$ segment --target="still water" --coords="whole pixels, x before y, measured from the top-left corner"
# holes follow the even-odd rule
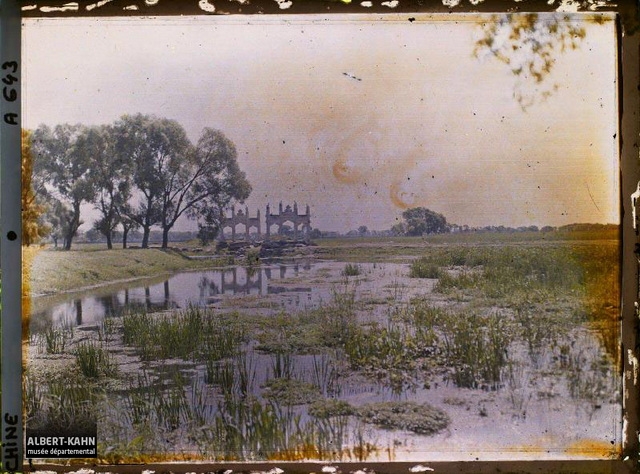
[[[156,280],[143,282],[136,281],[128,287],[109,292],[105,291],[70,295],[62,301],[57,297],[55,302],[37,301],[31,315],[31,332],[38,332],[38,328],[48,324],[72,326],[98,323],[106,316],[117,313],[127,306],[132,305],[141,306],[153,311],[184,308],[190,305],[204,306],[217,304],[225,297],[246,295],[259,296],[280,295],[279,301],[284,308],[294,309],[315,304],[323,297],[320,290],[307,286],[296,285],[294,279],[309,276],[318,264],[307,262],[266,265],[256,268],[248,268],[237,266],[216,270],[178,273],[160,281]]]

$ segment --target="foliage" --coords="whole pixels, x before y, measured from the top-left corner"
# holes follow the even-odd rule
[[[101,217],[94,222],[94,228],[106,236],[108,249],[112,247],[111,237],[117,225],[122,225],[124,248],[128,232],[138,226],[143,230],[142,248],[148,248],[151,228],[157,225],[162,228],[163,236],[162,248],[167,248],[169,231],[183,215],[200,221],[200,225],[213,230],[219,223],[224,209],[234,200],[242,201],[249,196],[251,189],[244,172],[238,167],[235,145],[220,131],[205,127],[196,145],[190,142],[183,127],[177,121],[148,115],[138,114],[123,116],[111,125],[92,126],[61,124],[52,129],[43,125],[33,132],[29,143],[37,158],[46,187],[33,191],[41,201],[48,194],[57,200],[54,213],[64,238],[64,248],[69,251],[72,240],[81,224],[80,211],[82,203],[93,203]],[[37,237],[38,228],[33,226],[39,211],[27,185],[24,198],[33,201],[27,211],[36,215],[28,214],[26,229]]]
[[[554,16],[543,16],[536,13],[526,14],[507,14],[496,16],[482,24],[483,35],[476,43],[474,54],[478,57],[485,55],[494,57],[509,67],[516,80],[513,96],[524,110],[533,105],[537,99],[544,100],[551,96],[558,86],[557,84],[546,84],[545,82],[552,71],[557,60],[557,55],[571,49],[577,49],[587,33],[584,27],[576,20],[567,15],[561,18]]]
[[[102,395],[101,391],[94,386],[71,379],[56,377],[46,381],[45,395],[36,400],[32,398],[27,405],[31,410],[31,417],[29,421],[29,428],[35,432],[49,433],[53,432],[74,434],[95,432],[98,415],[96,408]]]
[[[96,190],[95,208],[100,211],[101,216],[94,224],[94,228],[106,237],[108,249],[112,248],[112,236],[116,227],[121,221],[121,216],[130,197],[132,188],[131,177],[133,163],[118,152],[116,147],[121,144],[117,141],[114,126],[103,125],[89,128],[86,132],[87,149],[91,156],[92,162],[92,177]]]
[[[434,234],[443,233],[448,230],[446,219],[443,215],[435,212],[423,207],[406,209],[402,214],[406,225],[406,235],[413,236],[419,236],[425,234]]]
[[[57,249],[58,245],[58,240],[63,239],[63,246],[66,242],[66,236],[71,234],[71,227],[73,220],[73,211],[67,208],[61,201],[50,195],[47,197],[47,209],[44,218],[50,227],[50,237],[54,240],[54,244]],[[76,233],[72,234],[75,238]]]
[[[62,329],[59,329],[51,327],[47,327],[42,335],[42,340],[44,341],[44,345],[48,354],[59,354],[63,353],[66,346],[71,336],[70,334]]]
[[[173,194],[169,208],[172,212],[169,222],[171,226],[185,211],[187,216],[200,220],[207,228],[219,228],[224,210],[234,201],[242,202],[251,194],[251,186],[246,178],[246,174],[240,170],[237,160],[237,152],[234,144],[220,131],[209,128],[204,128],[193,152],[191,173],[189,177],[188,186],[178,190]]]
[[[92,163],[89,144],[86,139],[86,127],[79,124],[74,125],[64,124],[52,128],[42,125],[33,132],[31,144],[32,152],[37,155],[42,167],[43,172],[48,176],[48,182],[51,187],[50,191],[61,204],[57,214],[60,219],[63,232],[65,251],[71,248],[72,240],[81,224],[80,209],[82,204],[92,202],[95,195],[95,189],[91,173]]]
[[[242,327],[232,323],[226,316],[210,310],[192,307],[174,314],[151,315],[144,312],[128,312],[123,317],[123,343],[135,346],[143,360],[149,360],[175,358],[190,359],[206,361],[217,361],[237,354],[238,349],[244,338],[245,331]]]
[[[501,374],[508,361],[508,348],[511,341],[511,332],[507,325],[506,318],[495,313],[487,315],[462,313],[453,315],[445,320],[442,328],[445,354],[449,365],[453,371],[453,381],[458,387],[471,388],[477,388],[484,386],[495,390],[501,382]]]
[[[116,138],[116,150],[120,159],[132,163],[132,180],[141,197],[137,203],[130,211],[129,217],[143,229],[143,249],[148,246],[149,233],[152,226],[161,223],[163,208],[169,196],[166,189],[170,184],[172,179],[182,179],[186,170],[181,164],[187,154],[190,143],[182,126],[175,121],[141,114],[123,116],[113,125]]]

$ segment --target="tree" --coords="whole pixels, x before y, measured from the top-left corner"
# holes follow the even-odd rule
[[[209,227],[199,224],[199,230],[197,236],[203,246],[209,245],[209,243],[213,241],[217,235],[219,231],[219,229],[215,227]]]
[[[139,201],[128,209],[127,217],[143,229],[142,248],[148,248],[151,227],[162,222],[163,204],[167,198],[166,194],[173,186],[171,181],[181,175],[183,162],[188,151],[189,142],[183,127],[175,121],[142,114],[137,114],[133,116],[125,115],[114,124],[114,132],[116,136],[115,145],[120,159],[132,163],[132,182],[141,195]]]
[[[121,219],[121,214],[120,210],[124,209],[131,194],[131,174],[133,166],[130,160],[126,160],[123,155],[116,150],[116,139],[113,126],[98,126],[86,129],[81,138],[92,162],[91,171],[91,177],[96,188],[95,207],[102,215],[94,224],[94,228],[106,237],[108,249],[112,249],[112,236]]]
[[[368,227],[364,225],[362,225],[358,227],[358,232],[360,236],[366,236],[368,233]]]
[[[99,242],[103,233],[102,232],[98,227],[94,225],[94,227],[84,232],[84,236],[86,240],[87,241],[91,243]]]
[[[558,83],[550,83],[547,79],[557,62],[557,56],[569,50],[577,49],[586,35],[584,25],[578,20],[572,20],[568,15],[563,18],[543,16],[535,12],[521,15],[504,14],[494,16],[493,20],[481,23],[484,35],[476,43],[474,53],[476,57],[487,56],[493,57],[506,65],[514,76],[515,80],[513,96],[524,111],[537,102],[547,100],[559,87]]]
[[[48,223],[50,227],[49,236],[53,239],[55,248],[58,248],[58,241],[61,237],[63,240],[63,247],[65,247],[67,231],[66,224],[72,221],[71,216],[72,212],[63,204],[58,200],[53,197],[49,196],[47,203],[47,211],[45,215],[45,219]]]
[[[318,239],[322,237],[322,232],[317,228],[313,228],[310,233],[310,238],[313,239]]]
[[[21,171],[22,177],[21,198],[22,220],[22,241],[24,245],[29,246],[37,242],[42,238],[49,234],[50,228],[45,222],[44,215],[47,209],[45,202],[46,194],[44,174],[41,169],[40,162],[34,163],[31,142],[32,133],[26,130],[22,130]]]
[[[405,220],[406,226],[406,235],[415,236],[426,234],[443,233],[448,231],[448,226],[445,217],[441,214],[435,212],[423,207],[418,207],[405,210],[402,215]]]
[[[135,220],[130,217],[133,213],[131,206],[127,201],[120,206],[115,208],[118,215],[118,220],[122,228],[122,248],[125,249],[127,248],[127,240],[130,232],[134,231],[141,226]]]
[[[193,152],[192,172],[186,186],[174,195],[174,201],[170,208],[170,214],[166,223],[167,231],[184,212],[188,217],[201,220],[205,223],[200,226],[215,230],[220,228],[224,210],[234,201],[243,202],[250,194],[252,189],[244,172],[240,170],[237,160],[237,153],[234,144],[220,131],[205,127]],[[163,246],[166,233],[163,231]]]
[[[86,202],[92,202],[95,192],[91,174],[92,161],[86,147],[87,143],[82,137],[85,127],[81,125],[61,124],[52,129],[45,125],[39,127],[33,132],[32,147],[43,169],[49,176],[50,191],[67,212],[57,209],[56,214],[61,220],[60,226],[64,233],[64,250],[70,250],[73,238],[81,224],[80,213],[81,205]]]
[[[397,236],[401,236],[406,234],[407,230],[405,223],[399,222],[391,227],[390,232],[391,235]]]

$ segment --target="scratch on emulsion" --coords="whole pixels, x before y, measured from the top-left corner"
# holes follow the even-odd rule
[[[598,211],[601,212],[601,211],[594,198],[590,190],[589,186],[587,182],[585,182],[585,185],[587,189],[589,195],[591,199],[591,200]]]
[[[343,75],[350,78],[355,80],[358,81],[362,81],[362,79],[350,73],[344,72],[343,71]]]

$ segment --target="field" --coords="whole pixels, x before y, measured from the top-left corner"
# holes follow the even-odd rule
[[[25,408],[31,429],[81,429],[97,421],[100,458],[110,462],[195,459],[232,460],[350,460],[461,459],[540,456],[557,457],[606,457],[617,453],[620,445],[619,328],[619,247],[614,235],[452,235],[423,238],[326,240],[281,262],[238,260],[224,271],[242,272],[245,285],[262,277],[266,291],[218,292],[215,299],[153,311],[141,304],[127,304],[89,323],[77,324],[65,318],[32,321],[25,381]],[[52,288],[37,270],[67,256],[62,252],[40,251],[33,267],[34,288]],[[94,263],[98,250],[79,252],[66,270],[109,267],[107,263]],[[178,251],[162,256],[183,260],[183,266],[154,265],[168,272],[189,269],[191,263]],[[139,275],[124,264],[114,275]],[[211,270],[199,279],[219,277]],[[96,275],[96,281],[110,280],[103,275]]]

